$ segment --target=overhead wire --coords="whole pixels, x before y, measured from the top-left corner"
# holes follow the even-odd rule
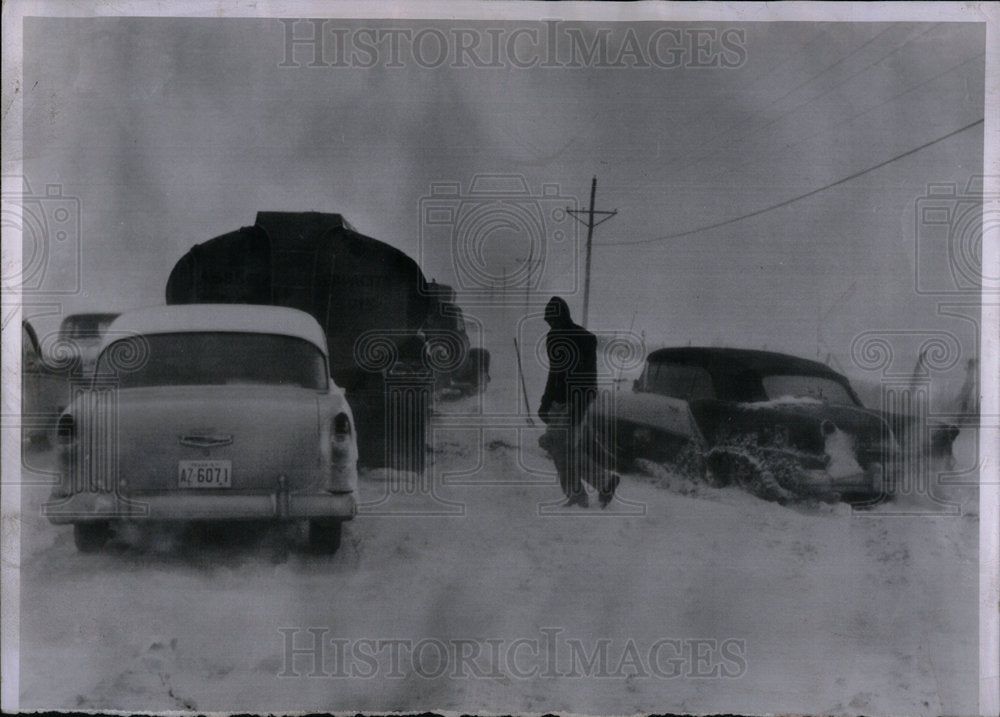
[[[753,86],[746,91],[757,92],[757,86],[762,85],[764,80],[768,78],[801,54],[806,52],[815,42],[827,35],[826,31],[821,29],[812,34],[805,43],[799,43],[799,53],[790,53],[790,56],[783,60],[759,77],[754,80]],[[712,142],[716,137],[722,136],[740,123],[736,122],[725,131],[708,139],[693,147],[684,148],[683,153],[687,154],[691,151],[697,150]],[[690,127],[702,123],[702,115],[697,114],[695,118],[687,122],[675,132],[681,134]],[[666,162],[681,158],[679,153],[666,158]]]
[[[985,118],[980,119],[884,161],[816,189],[810,191],[740,216],[688,230],[651,238],[618,242],[593,242],[594,246],[609,246],[614,247],[655,243],[683,237],[727,226],[789,205],[793,203],[820,193],[874,171],[946,140],[983,123]]]
[[[793,108],[783,115],[757,127],[751,130],[755,133],[768,128],[799,111],[810,106],[864,72],[879,64],[902,49],[908,43],[930,32],[932,28],[910,39],[859,70],[819,95]],[[731,172],[728,168],[711,175],[709,179]]]
[[[823,132],[828,133],[835,129],[851,123],[888,103],[925,86],[985,55],[985,53],[981,52],[969,58],[882,101],[875,105],[832,126],[824,129]],[[753,164],[763,155],[774,156],[775,152],[774,148],[766,148],[763,153],[759,152],[755,155],[740,157],[744,160],[738,165],[720,171],[707,177],[708,180],[729,174],[736,169]],[[817,132],[782,147],[779,151],[784,152],[821,134]]]
[[[834,68],[855,56],[895,26],[894,25],[881,31],[860,46],[852,50],[848,54],[832,63],[771,102],[772,107],[795,92],[821,77]],[[732,142],[727,143],[689,159],[686,163],[678,167],[679,171],[711,157],[719,151],[731,146]],[[694,151],[713,143],[737,130],[742,123],[737,121],[723,131],[714,135],[693,148]],[[804,105],[800,104],[791,110],[781,113],[778,117],[768,121],[764,125],[756,126],[738,136],[742,138],[782,119]],[[915,38],[910,37],[892,51],[900,49]],[[807,105],[818,98],[814,98],[803,104]],[[918,37],[931,31],[933,27],[922,33]]]

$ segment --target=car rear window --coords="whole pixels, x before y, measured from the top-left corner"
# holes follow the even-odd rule
[[[150,335],[126,338],[112,343],[102,352],[98,362],[97,373],[102,376],[117,376],[120,388],[191,385],[284,385],[320,390],[327,389],[328,381],[325,358],[316,346],[307,341],[293,337],[267,334],[218,332],[188,332]]]
[[[711,376],[708,371],[701,367],[667,362],[654,362],[648,364],[644,376],[644,384],[645,391],[688,400],[715,398],[715,393]]]
[[[847,389],[838,381],[825,377],[794,375],[772,375],[763,377],[763,384],[768,400],[793,399],[811,399],[834,404],[851,405],[855,403]]]

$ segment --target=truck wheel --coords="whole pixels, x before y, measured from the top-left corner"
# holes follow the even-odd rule
[[[97,522],[83,522],[74,524],[74,542],[78,551],[84,553],[93,553],[99,551],[107,541],[110,531],[108,523],[103,521]]]
[[[309,520],[309,546],[313,552],[330,555],[336,553],[340,546],[342,534],[342,521],[337,519],[322,518]]]

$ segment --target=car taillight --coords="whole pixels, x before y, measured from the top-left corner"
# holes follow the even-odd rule
[[[331,427],[330,440],[331,457],[335,463],[340,463],[347,459],[351,455],[353,443],[352,436],[352,429],[350,417],[345,412],[340,412],[334,416]]]
[[[63,415],[58,420],[56,433],[57,441],[60,445],[69,445],[75,442],[76,438],[76,427],[74,419],[71,415]]]
[[[343,437],[350,436],[351,432],[351,424],[350,419],[346,413],[341,412],[334,417],[333,424],[333,432],[335,437]]]
[[[331,463],[329,477],[326,483],[326,490],[337,493],[346,492],[353,492],[357,486],[357,455],[351,418],[346,412],[339,412],[331,420],[329,446]]]

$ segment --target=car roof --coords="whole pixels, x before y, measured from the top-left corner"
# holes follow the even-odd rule
[[[713,373],[721,369],[729,371],[736,369],[755,373],[761,376],[779,374],[808,375],[831,378],[843,383],[848,382],[844,376],[822,363],[782,353],[760,350],[713,347],[675,347],[659,349],[649,353],[646,361],[653,362],[668,361],[690,365],[701,366]]]
[[[261,333],[281,335],[303,339],[315,345],[325,356],[328,352],[325,334],[314,318],[306,312],[285,307],[242,304],[185,304],[151,307],[124,313],[111,324],[102,342],[101,351],[114,341],[129,335],[145,335],[171,333],[204,332]]]

